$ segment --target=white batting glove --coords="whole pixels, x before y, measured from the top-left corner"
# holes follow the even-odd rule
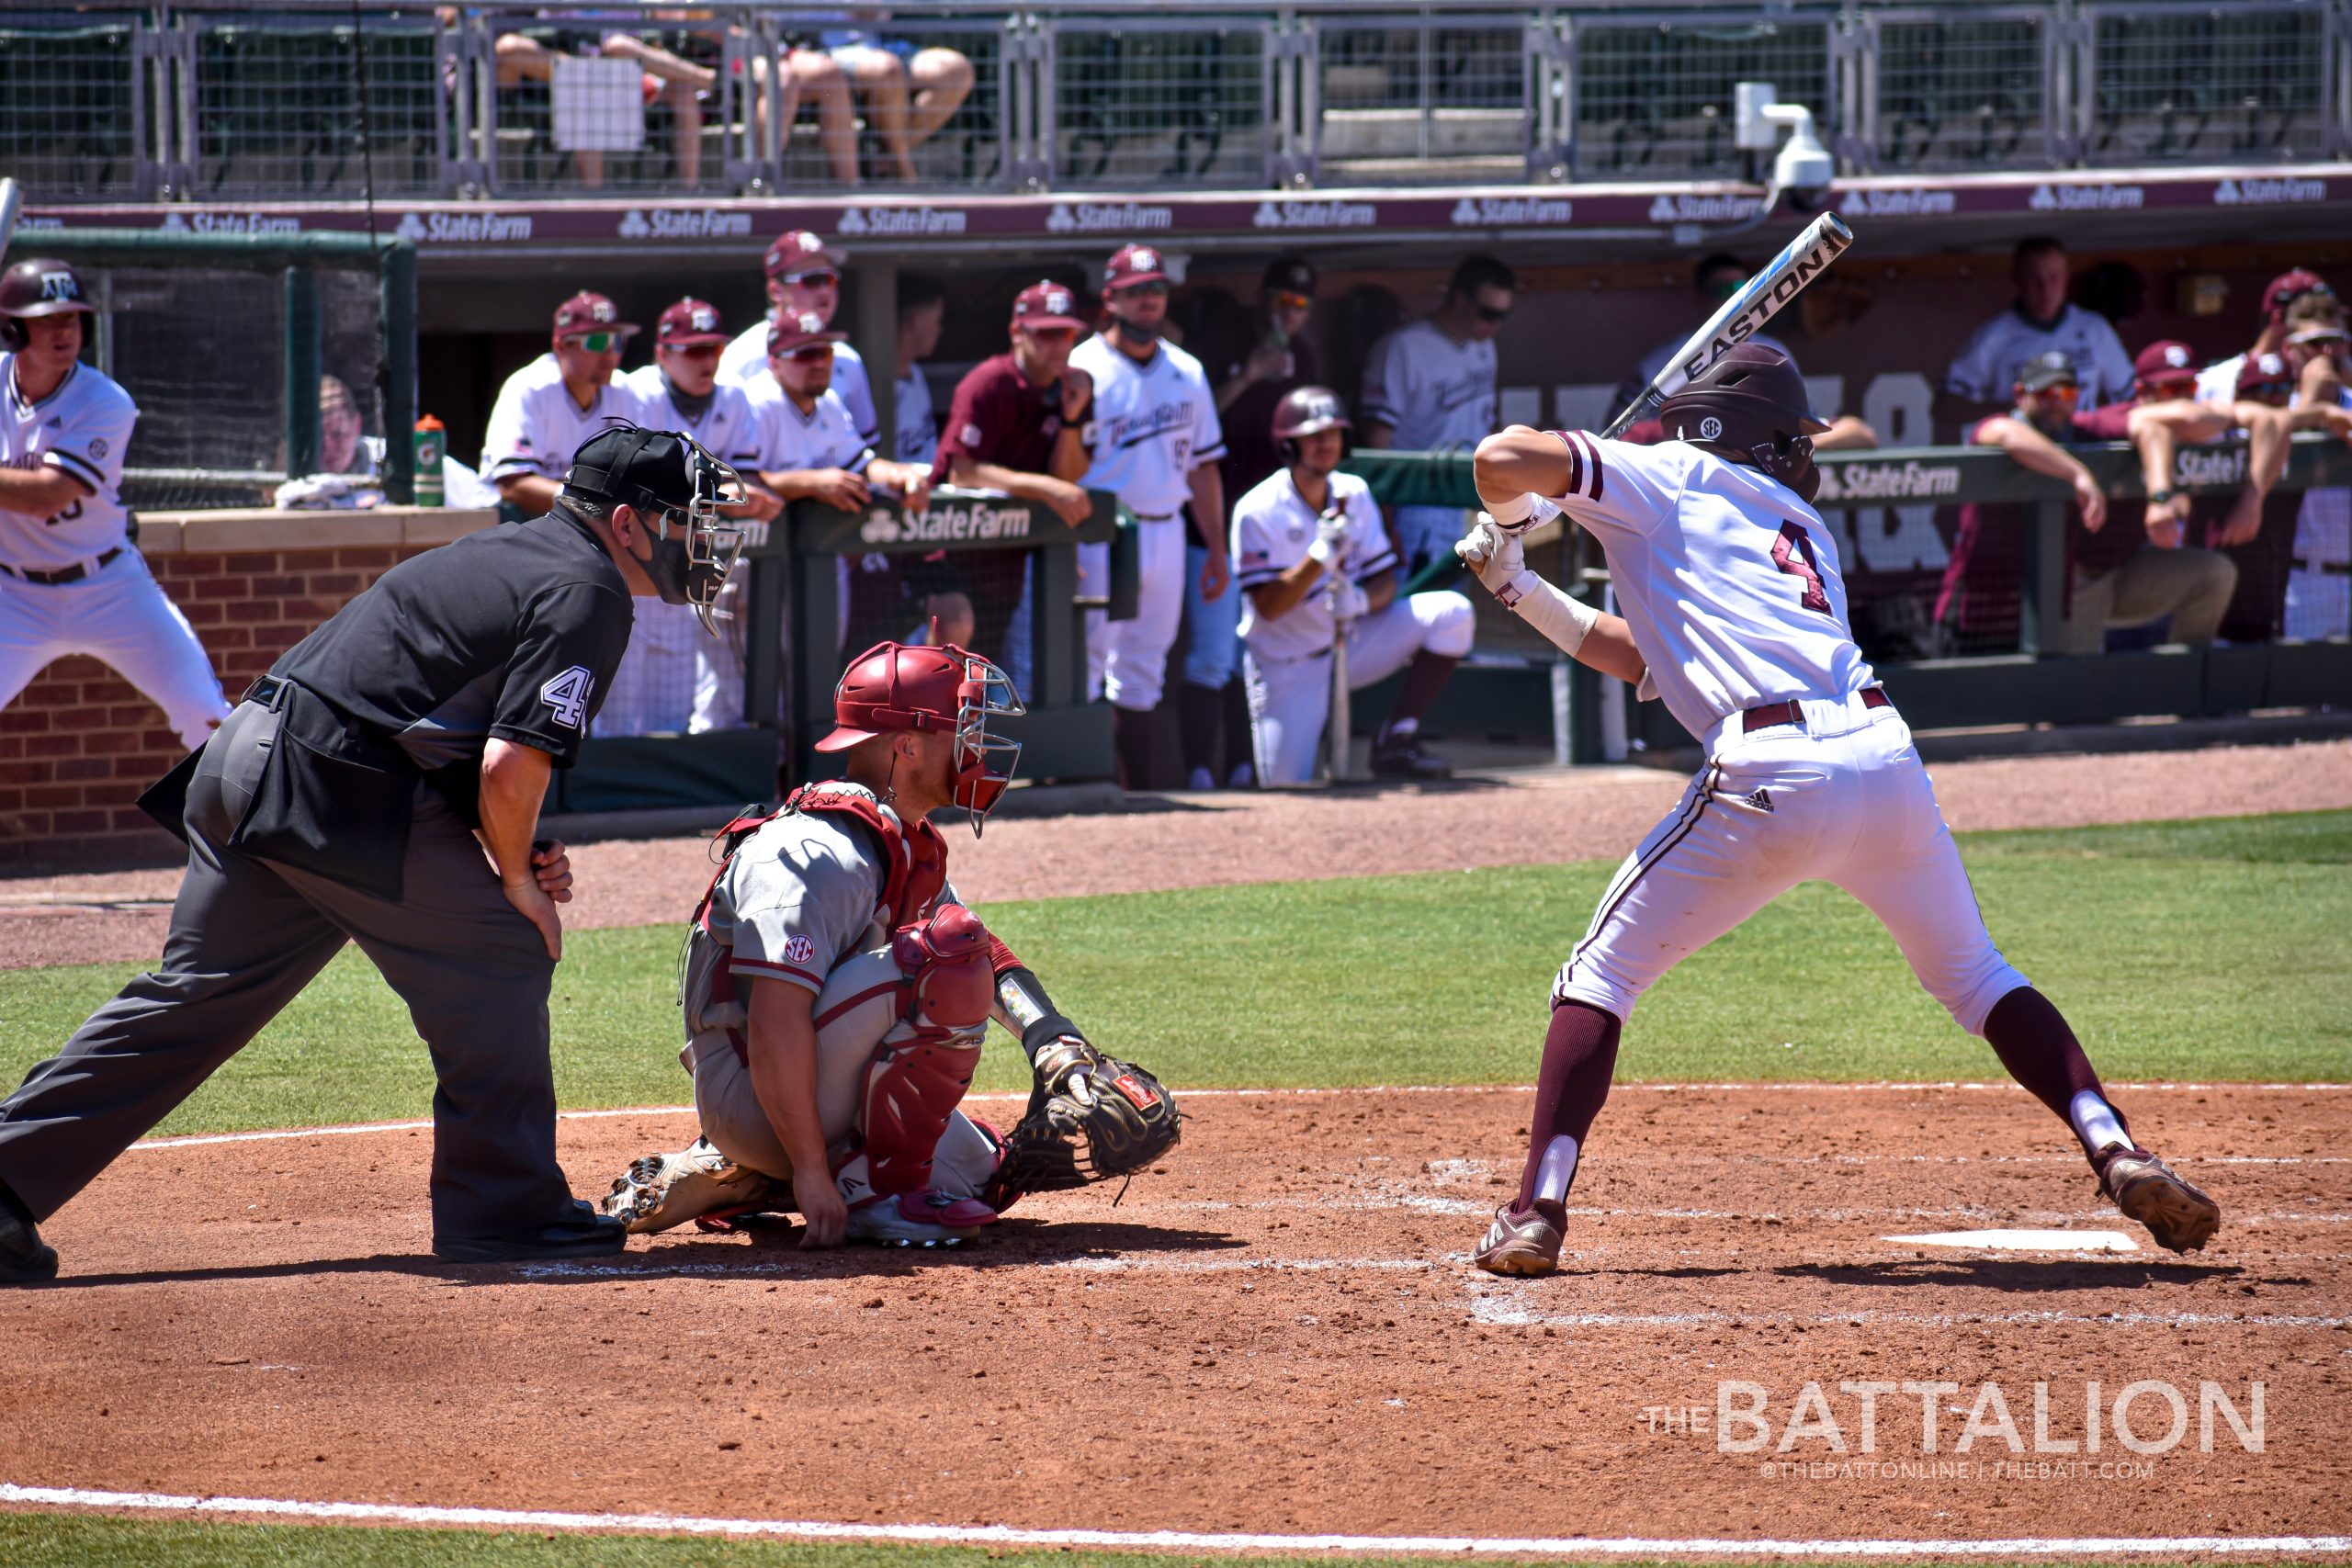
[[[1344,556],[1351,526],[1350,520],[1343,510],[1335,508],[1322,513],[1317,521],[1316,536],[1308,548],[1307,555],[1327,570],[1336,570]]]
[[[1367,614],[1370,608],[1368,596],[1362,585],[1343,580],[1335,583],[1332,593],[1332,610],[1336,618],[1342,621],[1352,621]]]
[[[1493,517],[1482,511],[1471,531],[1453,546],[1456,556],[1477,575],[1482,584],[1507,607],[1514,606],[1522,590],[1514,581],[1527,570],[1521,534],[1498,524]]]

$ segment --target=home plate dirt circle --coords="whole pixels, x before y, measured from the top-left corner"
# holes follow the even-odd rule
[[[663,1513],[724,1498],[723,1528],[855,1538],[1081,1541],[1057,1533],[1116,1527],[1119,1544],[1267,1546],[1589,1541],[1594,1551],[1916,1550],[1914,1543],[2169,1541],[2171,1551],[2340,1551],[2352,1522],[2352,1462],[2338,1434],[2352,1350],[2344,1088],[2211,1085],[2118,1089],[2138,1124],[2225,1206],[2224,1228],[2206,1254],[2003,1252],[1917,1240],[1955,1232],[2121,1230],[2061,1126],[2010,1086],[1623,1086],[1579,1176],[1563,1273],[1525,1282],[1479,1274],[1465,1255],[1509,1187],[1531,1100],[1523,1089],[1199,1094],[1181,1148],[1114,1206],[1103,1189],[1022,1201],[983,1242],[949,1252],[800,1252],[788,1235],[662,1235],[606,1261],[521,1269],[440,1265],[426,1257],[428,1130],[411,1125],[147,1147],[119,1163],[51,1226],[66,1277],[0,1301],[0,1503],[140,1510],[216,1497],[312,1517],[495,1525],[528,1514],[551,1529],[697,1528]],[[633,1156],[690,1137],[689,1116],[637,1111],[565,1119],[562,1155],[578,1190],[594,1190]],[[1770,1444],[1747,1451],[1715,1428],[1731,1390],[1758,1390]],[[2165,1435],[2165,1399],[2128,1389],[2173,1383],[2188,1413],[2180,1440],[2143,1455],[2119,1440]],[[1880,1398],[1868,1453],[1849,1383],[1950,1387]],[[1796,1431],[1812,1384],[1847,1446]],[[1984,1435],[1995,1386],[2022,1447]],[[2228,1407],[2199,1443],[2207,1382]]]

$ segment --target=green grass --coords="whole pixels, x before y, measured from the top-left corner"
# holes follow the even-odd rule
[[[1528,1082],[1535,1067],[1551,974],[1583,929],[1611,866],[1585,863],[1001,904],[982,911],[1099,1043],[1145,1062],[1178,1087]],[[2109,1077],[2312,1080],[2352,1078],[2352,811],[1962,837],[1963,851],[1996,941],[2069,1015]],[[1681,966],[1657,987],[1629,1028],[1620,1074],[1654,1080],[1989,1077],[1997,1065],[1921,993],[1873,918],[1836,888],[1808,884]],[[165,1123],[175,1133],[413,1117],[427,1112],[431,1074],[397,1000],[349,951],[291,1010]],[[571,933],[555,992],[556,1057],[561,1102],[573,1108],[684,1102],[689,1086],[675,1059],[674,926]],[[52,1050],[133,968],[96,964],[0,974],[0,1077],[10,1078]],[[1025,1083],[1016,1054],[997,1036],[981,1077],[984,1089]]]

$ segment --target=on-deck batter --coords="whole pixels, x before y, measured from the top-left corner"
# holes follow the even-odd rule
[[[6,389],[6,412],[0,412],[0,708],[6,708],[48,664],[76,652],[99,658],[157,704],[185,746],[198,748],[230,710],[209,659],[187,619],[164,595],[128,536],[128,517],[118,491],[138,411],[126,390],[79,358],[89,306],[76,272],[64,261],[31,258],[9,268],[0,278],[0,379]]]
[[[1480,445],[1475,466],[1479,492],[1493,512],[1460,551],[1507,604],[1543,628],[1565,596],[1524,569],[1513,537],[1546,498],[1600,540],[1626,622],[1670,713],[1704,744],[1709,758],[1677,807],[1623,863],[1557,978],[1520,1192],[1490,1226],[1475,1261],[1493,1273],[1534,1274],[1557,1268],[1569,1194],[1588,1133],[1609,1089],[1623,1022],[1645,991],[1668,970],[1801,881],[1826,879],[1852,893],[1887,925],[1921,983],[1967,1032],[1984,1037],[2014,1077],[2072,1126],[2109,1196],[2174,1251],[2200,1248],[2219,1226],[2219,1206],[2134,1142],[2063,1017],[1994,947],[1911,735],[1852,641],[1834,536],[1810,503],[1818,484],[1809,436],[1826,426],[1808,412],[1803,380],[1782,355],[1743,344],[1701,375],[1659,411],[1669,439],[1657,447],[1517,426]]]

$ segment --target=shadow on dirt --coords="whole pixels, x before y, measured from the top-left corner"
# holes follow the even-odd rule
[[[1779,1276],[1843,1286],[1914,1286],[1970,1287],[2020,1292],[2079,1290],[2109,1291],[2158,1284],[2180,1284],[2212,1279],[2233,1279],[2245,1272],[2239,1265],[2129,1260],[1984,1258],[1884,1261],[1865,1263],[1788,1265],[1773,1269]]]

